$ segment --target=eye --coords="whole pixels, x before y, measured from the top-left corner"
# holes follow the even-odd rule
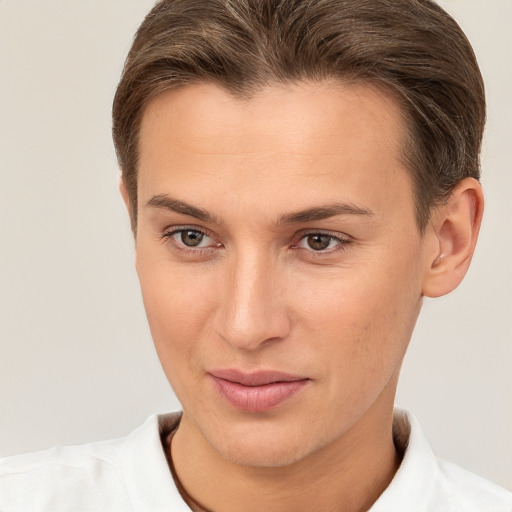
[[[302,238],[297,245],[297,247],[304,249],[310,250],[316,252],[320,252],[324,251],[327,252],[330,250],[335,249],[341,245],[349,242],[348,240],[328,234],[324,233],[309,233]]]
[[[180,242],[189,247],[196,247],[201,246],[201,244],[204,240],[206,235],[201,232],[193,230],[184,230],[177,233],[175,233],[175,237],[177,236]]]
[[[168,238],[179,248],[201,249],[215,247],[219,246],[221,244],[216,243],[212,238],[205,233],[199,230],[182,228],[183,229],[177,229],[164,234],[164,238]]]

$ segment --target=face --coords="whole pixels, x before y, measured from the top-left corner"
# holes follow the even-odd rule
[[[398,106],[388,94],[371,86],[326,83],[268,87],[248,100],[237,99],[212,84],[192,85],[160,95],[147,107],[141,127],[138,194],[137,269],[150,328],[162,366],[184,410],[181,428],[228,461],[255,466],[279,466],[298,461],[339,442],[368,418],[377,424],[392,408],[397,375],[421,305],[425,243],[416,226],[412,184],[401,158],[405,127]]]

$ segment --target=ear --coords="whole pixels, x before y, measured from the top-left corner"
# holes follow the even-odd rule
[[[130,220],[132,231],[135,235],[135,229],[133,215],[133,211],[132,209],[130,197],[128,193],[127,188],[122,177],[121,177],[119,185],[119,189],[124,202],[127,209]]]
[[[128,193],[126,186],[122,177],[121,178],[119,184],[119,188],[122,198],[129,213],[130,213],[131,209],[130,201]]]
[[[475,249],[482,218],[484,203],[482,188],[479,182],[472,178],[466,178],[456,186],[446,203],[441,205],[434,210],[428,236],[434,237],[434,242],[429,250],[427,263],[428,267],[423,281],[423,294],[428,297],[438,297],[449,293],[455,289],[463,279],[469,267]]]

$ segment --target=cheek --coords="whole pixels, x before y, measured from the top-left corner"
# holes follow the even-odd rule
[[[199,267],[181,265],[172,261],[163,248],[154,248],[147,240],[140,240],[138,244],[136,265],[146,312],[151,327],[165,334],[169,341],[178,339],[177,332],[185,333],[192,330],[200,324],[202,313],[206,308],[209,301],[208,292],[211,288],[207,279],[208,273],[200,271]]]
[[[184,272],[172,267],[168,262],[160,262],[139,257],[137,267],[146,314],[157,353],[165,373],[179,398],[179,382],[183,380],[180,375],[191,374],[190,369],[198,357],[199,349],[199,342],[202,338],[202,331],[206,328],[212,302],[207,294],[208,286],[193,272]]]
[[[415,275],[401,275],[399,279],[388,268],[382,267],[379,272],[368,272],[359,275],[350,271],[332,280],[317,292],[300,295],[296,302],[304,307],[299,315],[318,353],[322,355],[323,364],[330,366],[330,377],[335,388],[340,385],[362,389],[377,387],[392,375],[400,364],[408,344],[421,304],[421,298]]]

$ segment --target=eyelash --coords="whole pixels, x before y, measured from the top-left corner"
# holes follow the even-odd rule
[[[303,250],[308,253],[308,256],[317,257],[325,256],[341,250],[345,250],[347,245],[351,243],[351,239],[343,237],[338,234],[335,235],[325,231],[310,231],[301,233],[298,241],[292,244],[291,249],[298,250]],[[177,249],[186,253],[199,254],[211,253],[215,249],[222,247],[222,244],[218,242],[213,245],[202,247],[194,247],[181,244],[173,239],[174,236],[188,231],[211,238],[214,242],[215,238],[206,231],[194,226],[180,226],[168,231],[164,232],[160,239],[165,241],[169,240]],[[329,241],[329,246],[333,241],[337,243],[333,248],[329,248],[316,251],[313,249],[300,248],[299,244],[307,238],[315,235],[328,237]]]
[[[337,244],[333,247],[315,251],[312,248],[304,250],[314,257],[320,257],[329,255],[335,252],[345,250],[347,244],[351,243],[351,240],[347,237],[340,236],[340,234],[333,234],[329,232],[323,231],[311,231],[302,233],[297,243],[293,244],[292,249],[300,249],[299,244],[304,241],[309,237],[314,236],[318,236],[327,237],[329,241],[329,246],[334,240]]]
[[[179,244],[175,241],[173,239],[174,236],[185,232],[193,232],[203,236],[206,236],[214,240],[214,237],[209,234],[204,230],[198,228],[194,226],[180,226],[168,231],[165,231],[161,237],[162,240],[165,241],[169,240],[177,249],[186,253],[199,254],[203,254],[211,252],[213,250],[222,246],[222,244],[218,243],[210,246],[204,247],[199,247],[187,246],[183,244]]]

